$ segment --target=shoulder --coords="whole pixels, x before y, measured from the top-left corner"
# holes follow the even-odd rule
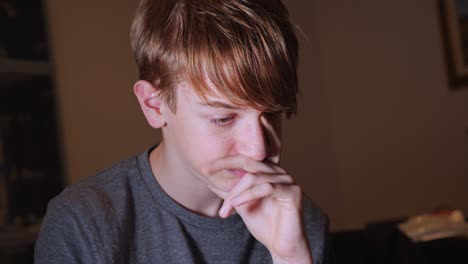
[[[304,195],[303,198],[302,204],[303,208],[304,220],[307,227],[312,229],[317,232],[319,232],[325,229],[328,229],[329,221],[328,215],[314,202],[306,195]]]
[[[65,218],[81,224],[88,227],[96,232],[98,228],[111,229],[113,230],[104,230],[108,233],[114,233],[118,231],[122,222],[126,216],[126,211],[130,209],[132,194],[137,188],[141,188],[139,182],[140,181],[137,157],[127,158],[114,164],[110,167],[95,174],[87,177],[69,186],[49,202],[46,216],[52,217]]]
[[[71,185],[65,189],[57,196],[49,202],[49,207],[60,207],[65,206],[71,209],[81,211],[105,211],[119,204],[119,201],[125,199],[125,192],[129,190],[131,184],[132,178],[136,178],[139,175],[136,157],[125,159],[114,164],[110,167],[95,174],[87,177]]]
[[[303,197],[303,206],[304,222],[306,229],[309,242],[312,252],[314,260],[314,263],[329,263],[330,254],[329,227],[329,218],[327,214],[316,204],[307,196],[305,194]]]
[[[117,238],[120,231],[121,216],[126,213],[121,209],[126,206],[131,186],[131,178],[138,178],[138,168],[136,158],[131,158],[118,162],[109,168],[69,186],[56,197],[49,202],[47,212],[42,224],[36,245],[35,256],[37,263],[75,263],[71,260],[79,259],[85,263],[98,263],[112,261],[114,254],[119,251]]]

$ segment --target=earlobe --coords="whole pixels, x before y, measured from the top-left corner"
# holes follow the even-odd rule
[[[158,89],[154,87],[151,83],[143,80],[140,80],[135,83],[134,88],[134,92],[139,102],[141,108],[144,114],[146,119],[150,125],[154,128],[159,128],[163,127],[166,123],[165,119],[164,114],[161,110],[164,104],[163,100],[161,100]]]

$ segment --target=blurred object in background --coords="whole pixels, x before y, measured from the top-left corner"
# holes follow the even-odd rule
[[[7,197],[6,178],[8,173],[7,168],[6,162],[4,156],[4,151],[3,136],[4,135],[0,134],[0,227],[1,226],[5,225],[7,221],[8,206]],[[7,122],[1,122],[5,120],[0,120],[0,126]],[[4,131],[3,127],[0,127],[0,133]]]
[[[465,253],[468,248],[468,238],[461,236],[453,236],[427,241],[422,241],[414,242],[399,229],[399,225],[409,220],[411,221],[416,218],[403,218],[389,219],[381,221],[375,221],[367,223],[363,229],[336,231],[331,234],[336,257],[336,264],[373,264],[377,263],[382,264],[434,264],[439,263],[462,264],[468,263],[468,254]],[[463,214],[455,213],[456,222]]]
[[[64,178],[62,164],[61,149],[58,132],[53,71],[49,58],[47,29],[41,0],[0,0],[0,264],[12,264],[33,263],[33,249],[42,218],[46,211],[48,201],[62,190]]]
[[[40,60],[46,61],[49,57],[46,31],[42,9],[42,1],[34,0],[0,0],[0,59],[3,53],[4,57],[19,59]]]
[[[38,77],[24,81],[12,87],[6,95],[10,118],[9,123],[4,130],[4,154],[9,173],[7,179],[9,216],[8,223],[22,222],[22,224],[33,224],[45,214],[47,202],[60,191],[62,186],[60,158],[58,149],[54,99],[50,77]],[[15,220],[20,217],[21,221]]]
[[[412,217],[406,221],[398,225],[399,229],[409,238],[414,242],[423,242],[452,237],[468,237],[468,224],[465,220],[464,213],[460,210],[445,210],[428,214],[424,214]]]

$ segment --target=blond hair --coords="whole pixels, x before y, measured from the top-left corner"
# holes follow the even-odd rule
[[[296,112],[297,107],[296,98],[298,91],[297,69],[298,59],[298,42],[286,8],[280,0],[142,0],[137,10],[131,29],[131,42],[139,72],[139,78],[150,82],[158,88],[163,98],[175,112],[176,101],[174,88],[176,83],[186,81],[192,86],[197,94],[203,98],[216,92],[224,96],[234,104],[252,107],[268,112],[285,112],[288,116]],[[213,92],[212,85],[217,90]]]

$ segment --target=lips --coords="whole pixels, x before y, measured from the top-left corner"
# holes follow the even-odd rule
[[[247,172],[247,171],[240,169],[230,169],[229,171],[233,174],[239,177],[243,177]]]

